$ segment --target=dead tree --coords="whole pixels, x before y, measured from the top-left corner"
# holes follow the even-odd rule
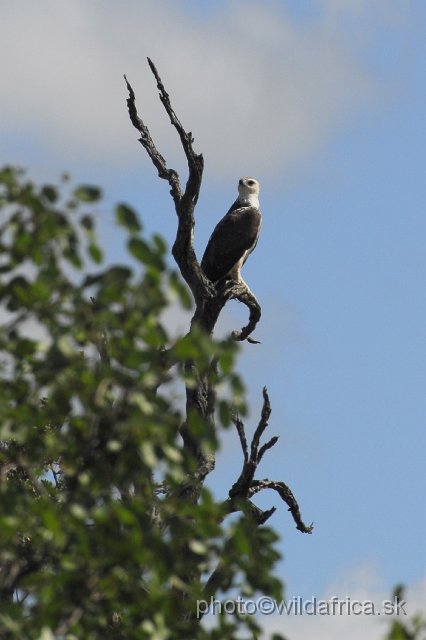
[[[186,132],[172,107],[170,98],[152,61],[148,58],[150,68],[156,80],[160,99],[174,127],[178,133],[188,164],[189,174],[184,191],[177,171],[167,168],[166,160],[158,151],[144,122],[139,116],[136,107],[135,94],[125,75],[129,96],[127,102],[130,119],[140,135],[139,141],[147,152],[158,172],[158,176],[168,182],[178,218],[178,227],[172,253],[182,275],[192,292],[195,303],[195,310],[191,323],[191,330],[197,325],[201,331],[212,334],[221,311],[229,300],[237,299],[249,308],[249,323],[239,331],[234,331],[232,337],[238,341],[257,342],[250,337],[261,317],[261,308],[255,296],[245,285],[230,280],[225,286],[216,288],[205,276],[197,259],[193,244],[195,220],[194,214],[201,186],[204,163],[203,156],[193,150],[194,139],[191,132]],[[307,533],[312,533],[312,525],[306,526],[302,521],[298,505],[291,491],[282,481],[254,480],[257,467],[263,456],[277,441],[277,436],[260,447],[260,439],[267,426],[271,410],[267,390],[263,390],[264,401],[261,417],[249,450],[242,422],[236,413],[233,417],[239,435],[244,457],[243,468],[239,478],[230,490],[227,505],[228,513],[241,509],[241,504],[246,503],[255,523],[261,525],[274,513],[275,507],[264,512],[251,501],[252,496],[264,489],[274,489],[287,505],[299,531]],[[188,362],[186,367],[198,384],[186,387],[186,406],[187,416],[194,410],[214,429],[215,392],[208,375],[197,370],[194,362]],[[199,443],[184,423],[180,429],[185,447],[197,461],[197,470],[181,488],[181,497],[196,502],[206,476],[215,468],[215,454],[206,457]],[[206,595],[212,595],[221,584],[221,568],[219,564],[205,585]],[[217,363],[213,360],[210,366],[214,369]]]

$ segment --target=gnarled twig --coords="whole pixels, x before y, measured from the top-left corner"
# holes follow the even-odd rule
[[[159,177],[168,181],[171,187],[171,194],[177,207],[182,197],[182,191],[179,176],[175,170],[167,168],[165,159],[158,151],[152,139],[148,128],[138,115],[135,99],[135,94],[125,74],[124,76],[129,94],[127,104],[130,118],[134,127],[138,130],[141,135],[139,141],[147,152],[158,171]]]
[[[247,306],[250,312],[248,325],[244,327],[241,331],[233,331],[232,334],[233,339],[237,341],[242,341],[246,340],[253,344],[259,344],[259,342],[249,337],[256,327],[261,317],[261,308],[259,303],[254,295],[250,290],[245,283],[234,283],[229,292],[231,299],[235,299]]]
[[[282,481],[273,481],[266,479],[252,482],[249,491],[249,496],[252,496],[265,489],[273,489],[279,494],[283,501],[287,504],[296,524],[296,528],[302,532],[311,534],[313,530],[313,523],[307,527],[302,520],[298,504],[290,488]]]
[[[229,513],[239,509],[238,499],[242,499],[247,503],[254,520],[259,524],[263,524],[274,512],[275,508],[264,512],[251,502],[250,498],[257,493],[264,489],[274,489],[288,506],[295,522],[297,529],[305,533],[312,533],[313,525],[307,526],[303,523],[298,504],[293,494],[284,482],[265,480],[254,480],[254,474],[265,453],[276,444],[279,438],[275,436],[260,447],[260,440],[267,426],[271,411],[269,397],[265,387],[262,392],[264,400],[260,420],[253,436],[249,451],[243,423],[236,413],[233,417],[233,421],[237,429],[244,457],[244,463],[240,476],[229,492],[228,507]]]
[[[191,289],[197,305],[203,300],[207,291],[210,296],[214,295],[213,287],[205,277],[198,263],[193,246],[193,235],[195,223],[194,212],[201,185],[204,163],[202,155],[195,153],[192,147],[193,138],[191,133],[186,133],[182,125],[171,106],[170,100],[155,66],[148,57],[149,65],[156,79],[158,88],[160,92],[160,99],[180,137],[184,151],[188,162],[189,176],[183,193],[178,172],[173,169],[168,169],[164,158],[157,149],[150,135],[148,128],[137,114],[134,91],[124,75],[129,93],[127,101],[129,115],[132,123],[141,135],[139,141],[147,152],[158,171],[159,177],[168,181],[171,191],[179,221],[176,239],[172,249],[173,255],[185,280]]]

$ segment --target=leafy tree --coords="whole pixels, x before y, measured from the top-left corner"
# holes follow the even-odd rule
[[[218,292],[200,270],[192,245],[193,213],[201,182],[202,160],[192,150],[192,136],[183,131],[157,75],[162,100],[180,135],[191,173],[184,193],[176,172],[168,170],[137,114],[130,85],[129,110],[159,173],[170,182],[178,216],[178,232],[173,254],[195,300],[195,312],[189,333],[172,342],[160,319],[174,292],[185,309],[192,306],[191,296],[180,275],[167,264],[165,243],[160,236],[144,237],[138,214],[124,203],[115,207],[116,222],[127,231],[127,250],[139,267],[103,264],[103,252],[97,243],[93,211],[102,195],[100,189],[88,185],[72,188],[65,177],[60,187],[32,184],[21,171],[9,166],[0,171],[1,320],[0,341],[0,637],[48,640],[52,638],[233,639],[240,627],[256,638],[259,630],[252,617],[224,614],[215,618],[216,627],[203,625],[196,600],[208,600],[216,594],[261,593],[281,599],[283,586],[271,571],[279,556],[274,545],[278,536],[264,524],[275,510],[261,511],[250,498],[262,489],[273,488],[287,504],[300,531],[312,531],[302,523],[296,500],[285,483],[253,479],[258,463],[277,438],[261,446],[260,439],[267,426],[271,406],[265,389],[262,416],[249,448],[240,416],[246,411],[242,382],[233,369],[238,340],[248,338],[261,314],[255,296],[232,282]],[[226,499],[217,504],[203,482],[213,469],[218,443],[215,414],[223,428],[235,423],[242,444],[242,469]],[[221,343],[212,338],[213,327],[226,301],[237,297],[251,309],[250,325]],[[182,416],[167,390],[177,381],[186,387],[186,415]],[[217,397],[218,383],[227,390]]]
[[[426,640],[426,619],[420,614],[416,614],[406,621],[400,618],[401,616],[396,617],[391,621],[390,628],[383,640]],[[402,585],[398,585],[394,590],[391,598],[399,601],[404,599],[404,588]]]

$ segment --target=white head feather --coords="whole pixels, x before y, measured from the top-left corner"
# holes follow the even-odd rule
[[[240,179],[238,184],[239,200],[250,206],[259,207],[259,200],[258,196],[260,188],[258,181],[253,178],[249,177],[244,177]]]

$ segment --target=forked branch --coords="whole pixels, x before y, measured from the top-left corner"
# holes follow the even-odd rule
[[[191,132],[186,132],[172,107],[169,95],[166,91],[154,63],[148,57],[148,62],[151,70],[156,80],[160,99],[166,111],[170,118],[172,124],[176,129],[180,137],[181,143],[187,159],[189,171],[189,178],[185,190],[184,199],[189,199],[194,206],[196,205],[199,195],[204,164],[203,156],[194,152],[192,145],[194,139]]]
[[[183,193],[178,172],[173,169],[168,169],[164,158],[157,149],[150,135],[148,128],[139,116],[137,111],[134,92],[125,75],[126,84],[129,92],[127,102],[129,114],[132,124],[140,133],[139,141],[145,149],[158,171],[159,177],[168,181],[171,191],[179,221],[176,238],[172,251],[174,257],[184,278],[191,289],[197,305],[203,300],[207,291],[210,296],[214,295],[214,290],[211,284],[205,277],[198,263],[193,245],[193,235],[195,223],[194,212],[201,185],[204,163],[202,155],[195,153],[192,146],[193,140],[192,134],[186,132],[171,106],[170,100],[155,66],[149,58],[148,60],[151,70],[155,76],[160,94],[160,99],[180,137],[184,151],[188,161],[189,177]]]
[[[287,505],[296,524],[296,528],[305,533],[312,533],[313,525],[306,526],[302,519],[297,501],[289,488],[284,482],[267,480],[253,480],[256,470],[265,453],[277,443],[278,437],[274,437],[260,447],[260,440],[268,425],[271,409],[269,397],[265,387],[262,392],[264,400],[260,420],[255,432],[249,449],[245,432],[244,426],[237,413],[232,417],[239,436],[244,458],[243,468],[238,479],[229,492],[228,507],[230,513],[240,509],[239,500],[246,502],[256,522],[261,525],[273,514],[275,508],[264,512],[251,502],[251,497],[264,489],[272,489],[276,491]]]
[[[141,136],[139,141],[145,149],[158,171],[159,177],[168,181],[171,188],[171,194],[175,203],[175,207],[177,208],[182,197],[182,192],[179,175],[175,170],[167,168],[166,161],[157,149],[152,139],[148,128],[139,116],[137,111],[134,92],[125,74],[124,76],[129,94],[127,101],[128,110],[130,118],[133,125],[139,132]]]

